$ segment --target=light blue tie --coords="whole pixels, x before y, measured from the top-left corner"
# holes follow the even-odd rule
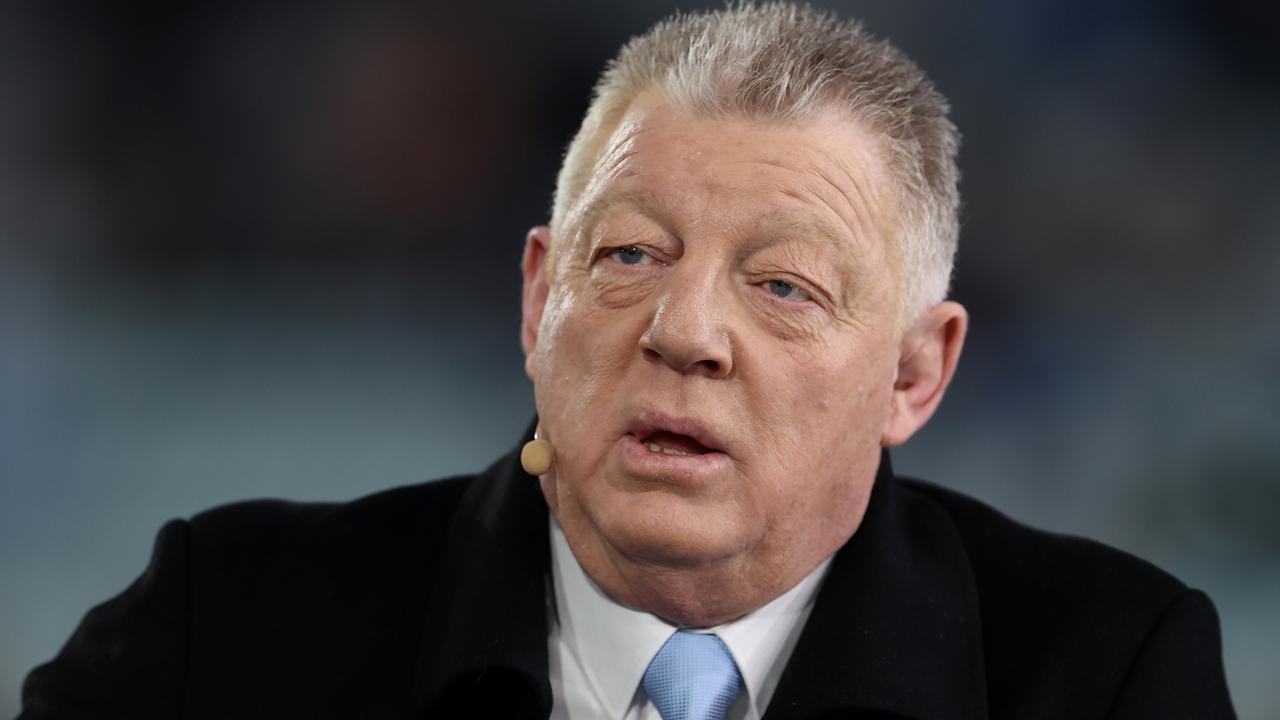
[[[695,633],[681,630],[674,633],[652,659],[643,677],[643,687],[664,720],[723,720],[725,713],[741,691],[743,684],[739,669],[727,648],[717,635]]]

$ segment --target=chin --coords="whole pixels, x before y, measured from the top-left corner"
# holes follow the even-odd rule
[[[613,550],[633,562],[675,569],[700,567],[731,559],[751,547],[745,522],[733,512],[734,508],[715,507],[718,503],[697,502],[666,491],[656,490],[625,499],[615,505],[617,512],[598,518],[597,526]]]

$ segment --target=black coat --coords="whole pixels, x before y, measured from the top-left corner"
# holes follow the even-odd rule
[[[33,671],[24,685],[22,718],[260,718],[547,717],[552,702],[547,676],[548,515],[535,480],[524,474],[513,452],[476,477],[460,477],[388,491],[346,504],[239,503],[163,526],[147,571],[121,595],[91,610],[57,658]],[[932,485],[893,477],[886,452],[862,527],[837,554],[765,716],[769,718],[831,717],[992,718],[1233,718],[1224,678],[1217,619],[1209,598],[1141,560],[1090,541],[1031,530],[962,495]]]

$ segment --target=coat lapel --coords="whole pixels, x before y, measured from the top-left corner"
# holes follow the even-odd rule
[[[548,511],[536,480],[522,472],[515,452],[503,457],[473,482],[457,508],[428,606],[414,688],[414,717],[548,717],[552,700],[548,679],[546,581],[549,565]]]
[[[894,478],[887,451],[883,455],[865,518],[852,539],[837,553],[766,714],[767,720],[864,714],[915,717],[937,720],[986,718],[987,714],[984,666],[976,591],[963,545],[948,517],[937,507],[900,486]]]

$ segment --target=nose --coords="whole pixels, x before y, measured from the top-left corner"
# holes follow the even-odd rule
[[[728,314],[723,290],[718,288],[714,272],[682,273],[681,268],[668,277],[664,292],[659,294],[653,316],[639,343],[644,356],[651,361],[663,363],[682,374],[693,374],[713,378],[729,377],[733,369],[733,346],[726,319]]]

